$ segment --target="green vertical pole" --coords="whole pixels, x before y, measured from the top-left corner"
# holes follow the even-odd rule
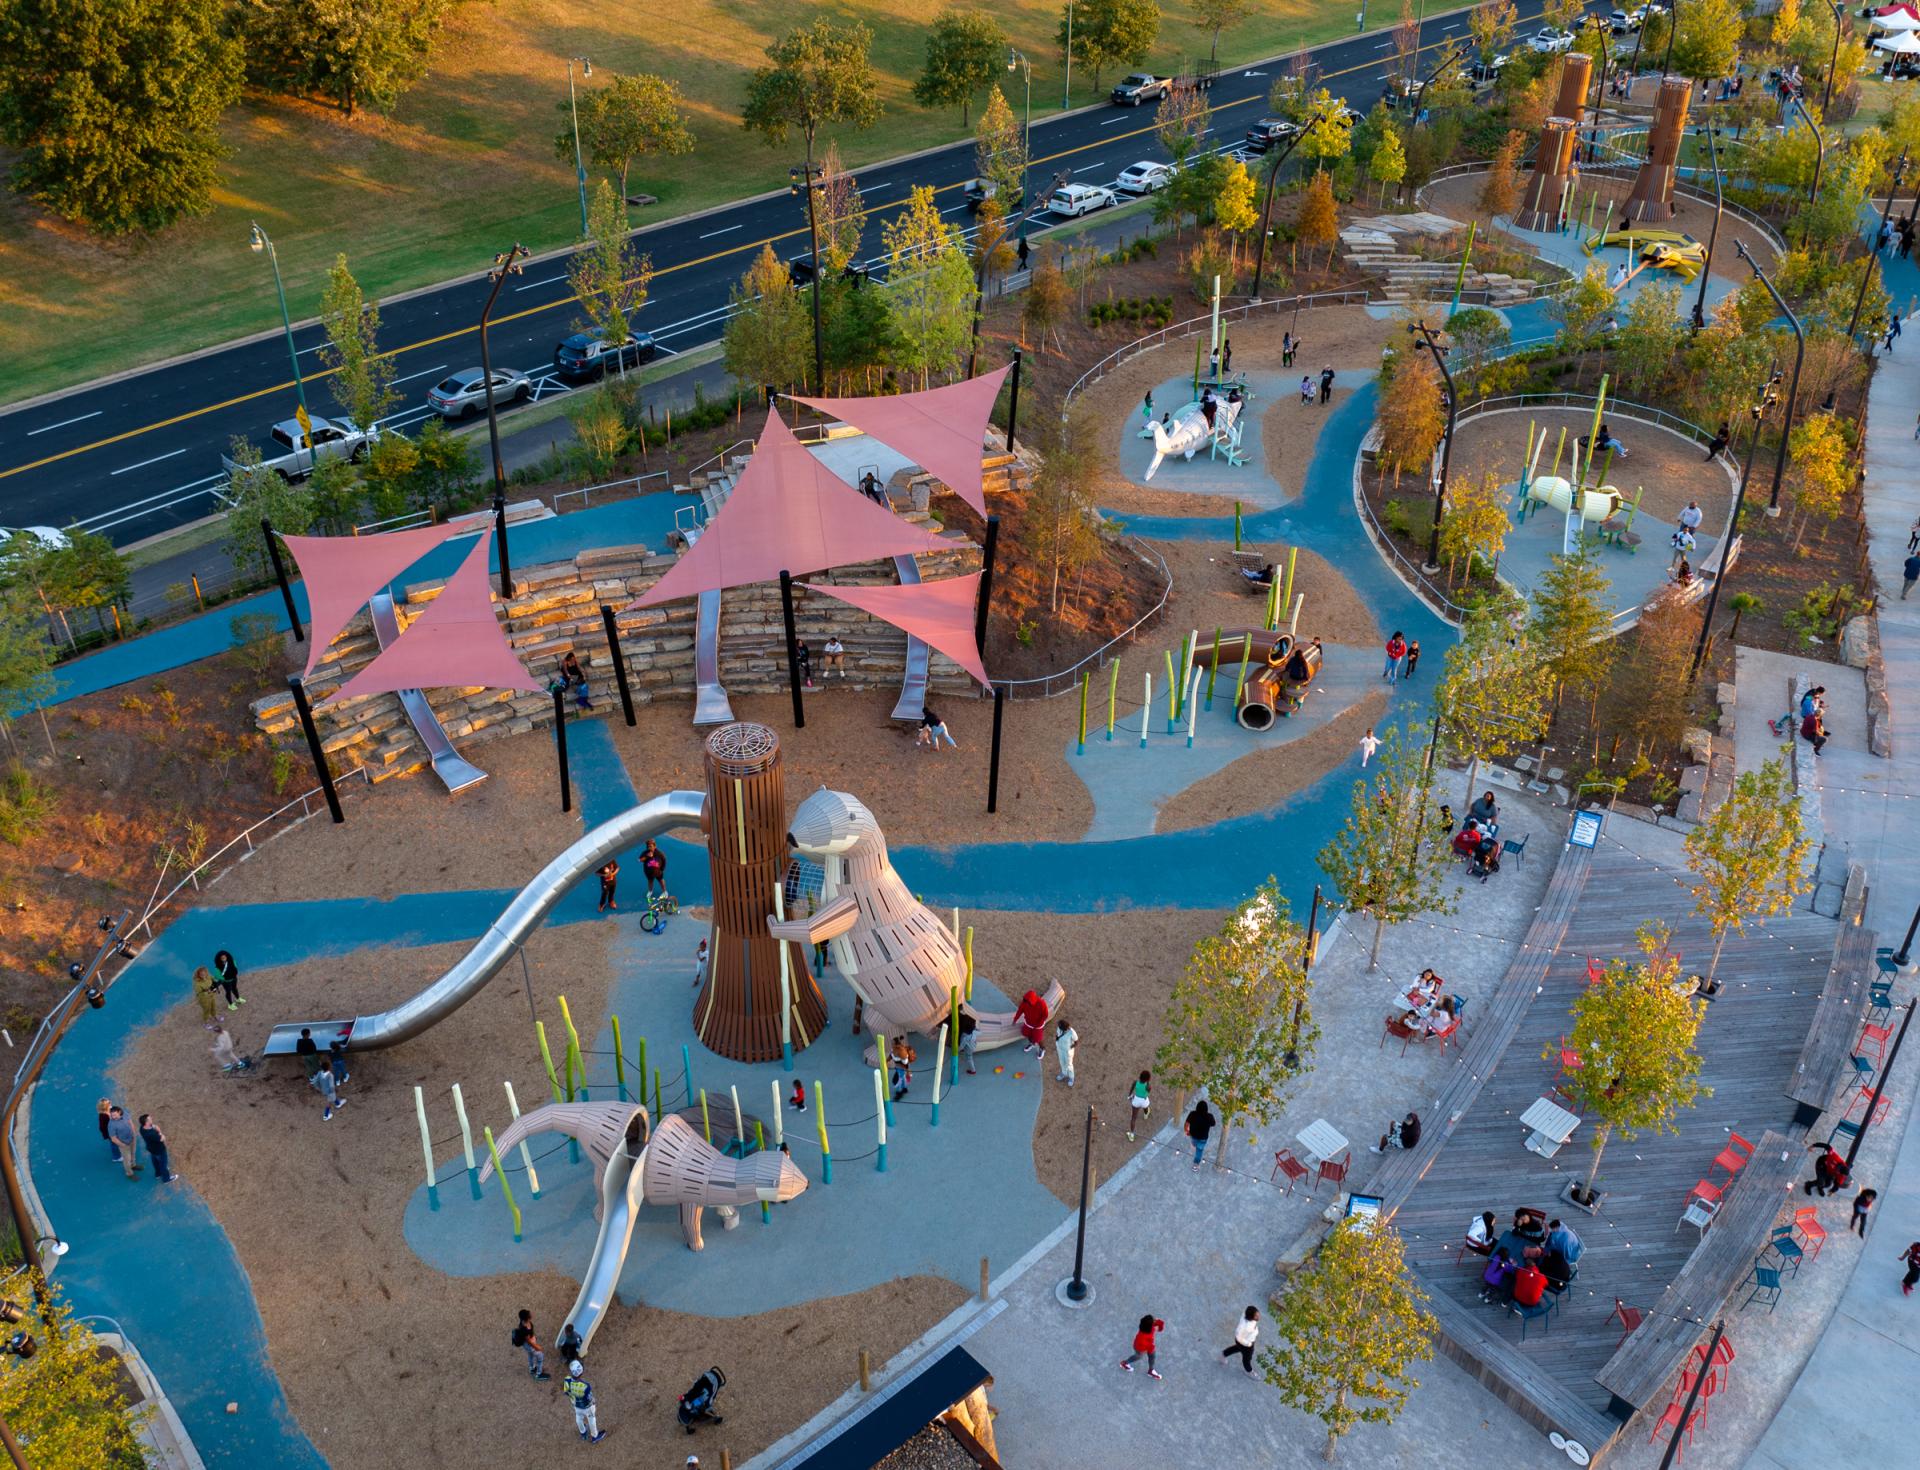
[[[958,1039],[960,1035],[959,1023],[960,1017],[960,991],[957,987],[950,992],[950,1001],[949,1036],[954,1043],[949,1047],[950,1055],[950,1086],[957,1085],[959,1073],[959,1054]]]
[[[614,1059],[618,1097],[621,1102],[628,1101],[625,1073],[625,1063],[619,1019],[617,1015],[611,1015],[611,1028],[614,1045]]]
[[[1205,709],[1210,711],[1212,707],[1215,683],[1222,655],[1223,626],[1217,625],[1212,647],[1212,657],[1208,675],[1205,699]]]
[[[1464,280],[1469,268],[1477,224],[1477,220],[1469,222],[1469,232],[1464,248],[1463,257],[1457,277],[1455,289],[1448,313],[1449,318],[1458,312],[1464,287]]]
[[[663,1114],[663,1105],[661,1079],[659,1070],[656,1066],[652,1071],[654,1098],[654,1125],[657,1127]]]
[[[888,1039],[884,1033],[875,1032],[878,1062],[875,1075],[880,1082],[880,1102],[885,1121],[888,1126],[893,1125],[893,1111],[890,1081],[891,1064]]]
[[[647,1050],[647,1041],[643,1034],[638,1040],[638,1086],[639,1100],[644,1103],[646,1092],[646,1083],[648,1075]]]
[[[1269,587],[1266,607],[1263,612],[1262,624],[1263,630],[1272,630],[1278,621],[1276,609],[1281,591],[1281,579],[1277,572]]]
[[[966,999],[970,1004],[972,997],[975,972],[974,957],[974,928],[970,925],[965,929],[964,954],[966,966]]]
[[[569,1101],[572,1100],[574,1074],[577,1070],[580,1081],[579,1093],[581,1100],[588,1100],[585,1083],[583,1055],[567,1001],[564,996],[558,996],[558,1002],[569,1037]]]
[[[765,1143],[764,1130],[761,1120],[755,1119],[755,1133],[758,1150],[764,1152],[766,1147]],[[770,1204],[762,1199],[761,1206],[763,1224],[770,1224]]]
[[[830,1184],[832,1174],[830,1145],[824,1098],[823,1084],[817,1078],[814,1085],[814,1097],[817,1116],[818,1135],[822,1152],[822,1184]]]
[[[1277,629],[1279,612],[1291,608],[1293,604],[1293,589],[1298,547],[1290,547],[1287,565],[1284,590],[1276,607],[1273,625]]]
[[[1251,654],[1251,633],[1243,635],[1243,644],[1238,673],[1236,679],[1234,698],[1235,710],[1239,709],[1244,685]]]
[[[490,1158],[512,1218],[514,1240],[519,1243],[523,1239],[521,1213],[514,1199],[506,1173],[501,1163],[490,1127],[483,1127],[483,1135]]]
[[[549,1082],[553,1101],[557,1103],[566,1101],[551,1058],[550,1049],[543,1022],[536,1020],[535,1025],[542,1060]]]
[[[1106,737],[1110,743],[1113,739],[1116,713],[1117,683],[1120,661],[1117,656],[1110,662],[1109,708]]]
[[[1237,554],[1242,548],[1242,504],[1236,498],[1234,516],[1234,549]]]
[[[705,1088],[699,1090],[699,1100],[702,1114],[703,1130],[707,1144],[711,1146],[712,1141],[709,1106]]]
[[[1087,729],[1087,705],[1091,674],[1089,670],[1083,677],[1080,693],[1077,754],[1084,755]]]

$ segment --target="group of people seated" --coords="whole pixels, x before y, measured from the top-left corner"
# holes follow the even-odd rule
[[[1477,819],[1469,817],[1452,841],[1454,854],[1471,862],[1470,875],[1483,881],[1500,870],[1500,846],[1496,830],[1490,827],[1483,828]]]
[[[1559,1219],[1548,1220],[1543,1212],[1529,1207],[1517,1208],[1511,1228],[1503,1235],[1496,1236],[1495,1216],[1489,1210],[1471,1220],[1465,1236],[1465,1249],[1486,1259],[1479,1300],[1486,1303],[1538,1307],[1547,1292],[1562,1292],[1577,1275],[1577,1262],[1585,1247],[1576,1233]]]
[[[1401,1025],[1411,1028],[1420,1026],[1430,1035],[1447,1030],[1456,1018],[1460,1007],[1456,997],[1445,990],[1444,982],[1432,968],[1426,968],[1404,997],[1413,1004],[1401,1016]]]

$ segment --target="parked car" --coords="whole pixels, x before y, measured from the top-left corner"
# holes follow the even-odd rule
[[[1119,190],[1138,195],[1157,191],[1166,187],[1173,179],[1173,170],[1168,164],[1150,161],[1141,161],[1127,167],[1116,178],[1114,187]]]
[[[1477,57],[1468,69],[1468,75],[1474,86],[1488,86],[1497,81],[1500,73],[1512,60],[1509,53],[1498,53],[1490,60],[1484,60]]]
[[[1111,94],[1112,100],[1116,105],[1139,106],[1146,102],[1162,99],[1170,93],[1173,83],[1171,78],[1144,73],[1134,73],[1123,78],[1114,87]]]
[[[1529,38],[1527,44],[1529,49],[1537,53],[1552,55],[1564,53],[1571,50],[1575,38],[1571,32],[1551,27],[1544,27]]]
[[[971,211],[977,212],[987,201],[1001,197],[999,181],[990,178],[978,177],[969,181],[962,193]],[[1009,197],[1002,201],[1004,212],[1010,213],[1020,207],[1024,192],[1023,187],[1017,186],[1010,191]]]
[[[1275,115],[1261,117],[1250,129],[1246,136],[1247,146],[1257,152],[1263,152],[1275,145],[1292,137],[1299,132],[1299,125],[1289,119]]]
[[[19,527],[0,527],[0,573],[4,573],[18,556],[34,551],[56,551],[66,548],[70,542],[65,534],[51,526],[40,525]]]
[[[304,446],[298,419],[289,419],[273,425],[263,450],[262,464],[264,468],[276,470],[289,479],[301,478],[311,473],[317,459],[343,458],[356,462],[363,459],[369,447],[379,436],[379,429],[363,430],[347,419],[329,419],[316,416],[310,418],[312,430],[312,448]],[[223,455],[221,461],[224,470],[231,475],[241,467],[228,455]]]
[[[1637,32],[1643,27],[1648,13],[1645,6],[1622,9],[1618,8],[1612,10],[1608,21],[1611,32],[1616,35],[1631,34]]]
[[[471,368],[455,372],[427,392],[427,401],[431,409],[447,420],[461,420],[484,410],[486,405],[486,385],[481,368]],[[495,407],[509,402],[522,403],[532,396],[533,384],[528,374],[517,370],[495,369],[491,377]]]
[[[1055,215],[1068,218],[1079,216],[1116,203],[1116,195],[1110,187],[1076,184],[1066,184],[1055,190],[1046,202],[1046,208]]]
[[[639,332],[617,346],[608,342],[600,331],[574,333],[556,346],[553,359],[556,374],[565,382],[576,383],[598,379],[610,370],[624,371],[652,360],[656,354],[655,343],[649,334]]]
[[[811,284],[814,278],[813,262],[810,254],[798,256],[787,262],[790,282],[795,289],[802,289]],[[841,270],[842,277],[857,287],[867,280],[871,274],[869,266],[859,262],[850,262]]]

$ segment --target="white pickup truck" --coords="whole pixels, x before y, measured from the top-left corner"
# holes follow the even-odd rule
[[[263,452],[262,467],[278,471],[288,479],[302,478],[312,472],[316,459],[345,458],[358,462],[378,436],[378,430],[363,431],[349,420],[312,417],[312,449],[303,444],[300,424],[295,418],[273,425]],[[239,467],[230,456],[222,455],[222,467],[230,475]]]

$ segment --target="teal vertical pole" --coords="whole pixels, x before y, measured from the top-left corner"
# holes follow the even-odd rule
[[[692,1102],[694,1095],[693,1085],[691,1081],[690,1058],[690,1049],[688,1045],[683,1043],[682,1047],[683,1067],[683,1074],[685,1085],[685,1099],[688,1104]]]
[[[832,1180],[831,1151],[822,1083],[817,1078],[814,1085],[814,1096],[817,1113],[818,1134],[822,1151],[822,1184],[830,1184]]]

